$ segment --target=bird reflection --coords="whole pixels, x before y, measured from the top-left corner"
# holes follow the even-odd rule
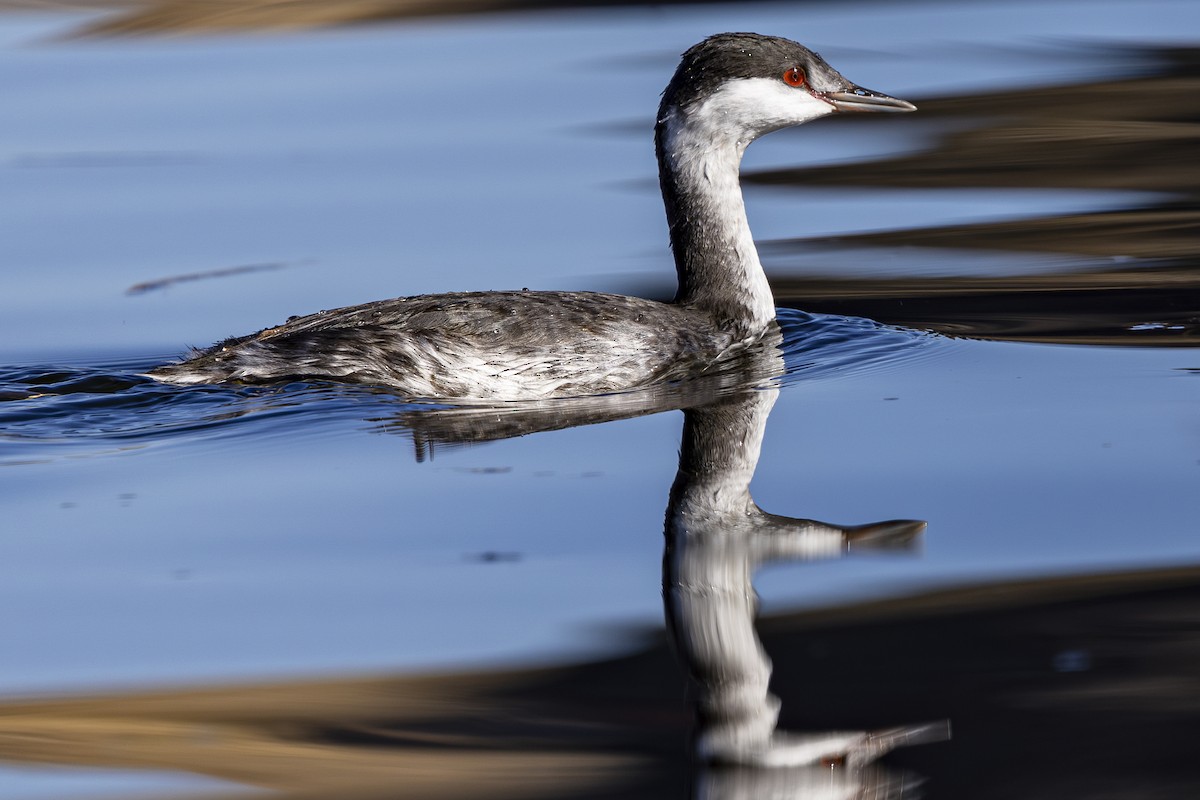
[[[705,766],[699,771],[695,796],[700,800],[812,800],[903,800],[916,797],[922,779],[888,770],[874,763],[851,769],[832,769],[817,765],[782,767],[766,769],[743,765]]]
[[[946,722],[874,731],[843,731],[801,734],[776,730],[780,704],[768,689],[772,667],[753,624],[758,601],[751,582],[755,568],[774,561],[833,558],[855,550],[912,549],[926,526],[922,521],[897,520],[847,527],[769,514],[758,508],[748,491],[759,457],[767,419],[777,398],[776,377],[784,373],[778,334],[721,374],[640,393],[559,401],[507,409],[456,409],[408,412],[394,422],[413,433],[418,459],[431,452],[434,444],[475,442],[605,421],[678,408],[685,412],[678,473],[670,492],[666,514],[663,576],[666,623],[675,648],[689,675],[697,721],[692,751],[702,768],[698,786],[701,796],[728,798],[761,796],[760,790],[779,797],[853,797],[869,786],[878,798],[901,797],[912,782],[869,764],[894,747],[948,738]],[[770,787],[789,786],[783,795]]]
[[[779,701],[767,689],[772,669],[753,624],[757,603],[751,577],[756,568],[769,562],[836,557],[851,549],[909,549],[925,528],[924,521],[898,520],[848,527],[769,514],[756,506],[748,490],[759,456],[767,418],[779,392],[770,388],[747,392],[686,411],[678,474],[671,490],[665,525],[666,544],[663,564],[664,602],[668,627],[677,650],[691,677],[697,718],[695,753],[701,761],[764,767],[846,767],[853,771],[897,746],[946,737],[945,723],[872,731],[846,731],[805,734],[778,732]]]

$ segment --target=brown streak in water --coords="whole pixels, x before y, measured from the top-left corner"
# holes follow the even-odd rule
[[[264,788],[287,800],[491,797],[685,797],[687,718],[680,675],[666,640],[658,636],[638,651],[610,659],[541,669],[298,681],[10,701],[0,705],[0,758],[8,761],[189,771]],[[764,618],[758,626],[776,664],[780,694],[793,696],[800,720],[817,729],[835,722],[872,727],[920,713],[971,722],[971,736],[904,754],[954,796],[971,796],[970,786],[993,788],[995,797],[1031,796],[1020,787],[1072,787],[1118,788],[1162,758],[1175,766],[1177,780],[1200,786],[1191,738],[1175,732],[1194,729],[1197,718],[1195,667],[1200,651],[1200,566],[994,583]],[[1089,670],[1067,676],[1052,669],[1052,657],[1064,648],[1087,655]],[[1140,779],[1131,793],[1109,792],[1116,800],[1132,800],[1144,786]]]
[[[523,11],[649,5],[641,0],[335,0],[162,0],[80,0],[76,2],[48,0],[0,0],[0,8],[64,10],[109,10],[113,13],[74,32],[75,37],[146,35],[189,35],[272,30],[284,31],[419,18]],[[657,5],[698,1],[694,0],[660,0]]]
[[[783,278],[772,280],[778,304],[815,312],[863,316],[886,323],[941,333],[948,336],[1065,344],[1200,347],[1200,273],[1189,268],[1163,269],[1096,271],[1014,277],[856,278]]]

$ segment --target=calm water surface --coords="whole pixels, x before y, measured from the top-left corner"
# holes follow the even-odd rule
[[[956,5],[745,5],[469,19],[285,36],[59,41],[72,17],[0,16],[0,64],[7,100],[0,114],[0,247],[6,272],[0,307],[0,623],[7,646],[0,664],[0,694],[253,676],[518,661],[619,647],[623,625],[660,623],[662,515],[676,466],[681,416],[678,411],[486,443],[419,450],[399,417],[422,408],[370,390],[311,386],[182,390],[150,384],[136,373],[186,349],[317,309],[406,294],[474,288],[619,289],[666,284],[672,276],[649,133],[658,95],[681,49],[715,30],[748,29],[794,36],[816,47],[853,81],[919,102],[927,98],[1121,75],[1129,61],[1102,43],[1176,43],[1200,21],[1195,3],[1183,2]],[[787,384],[772,414],[753,490],[760,505],[777,513],[848,523],[903,517],[930,521],[922,555],[770,569],[757,584],[767,609],[823,604],[970,580],[1197,562],[1200,355],[1188,348],[1097,348],[976,341],[788,312]],[[753,190],[747,195],[751,222],[759,239],[850,233],[1121,207],[1147,195],[1075,190]],[[746,169],[861,161],[928,147],[940,122],[806,126],[751,147]],[[921,268],[884,256],[846,266],[862,275]],[[983,261],[996,274],[1039,271],[1038,256]],[[209,280],[169,278],[260,265]]]

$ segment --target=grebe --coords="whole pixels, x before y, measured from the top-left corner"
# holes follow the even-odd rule
[[[490,402],[595,395],[639,388],[696,374],[754,344],[775,322],[775,305],[748,226],[739,181],[739,166],[746,147],[761,135],[841,111],[903,112],[915,110],[913,104],[853,85],[815,53],[793,41],[744,32],[714,35],[687,50],[663,94],[654,132],[660,179],[678,277],[678,293],[671,304],[604,293],[540,291],[465,292],[392,299],[291,318],[282,325],[219,343],[182,361],[150,370],[150,377],[176,384],[234,382],[261,383],[295,379],[336,380],[387,386],[413,398]]]

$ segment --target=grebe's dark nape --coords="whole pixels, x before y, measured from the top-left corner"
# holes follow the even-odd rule
[[[913,104],[855,86],[809,49],[791,40],[748,33],[717,34],[688,49],[662,96],[655,133],[660,179],[679,282],[677,297],[671,304],[603,293],[514,291],[453,293],[393,299],[299,317],[248,336],[226,340],[179,363],[157,367],[148,375],[166,382],[184,384],[227,382],[261,383],[295,379],[335,380],[389,386],[410,397],[485,402],[584,396],[633,389],[694,374],[755,344],[774,323],[775,305],[749,229],[739,183],[739,165],[746,147],[760,135],[841,111],[915,111]]]

